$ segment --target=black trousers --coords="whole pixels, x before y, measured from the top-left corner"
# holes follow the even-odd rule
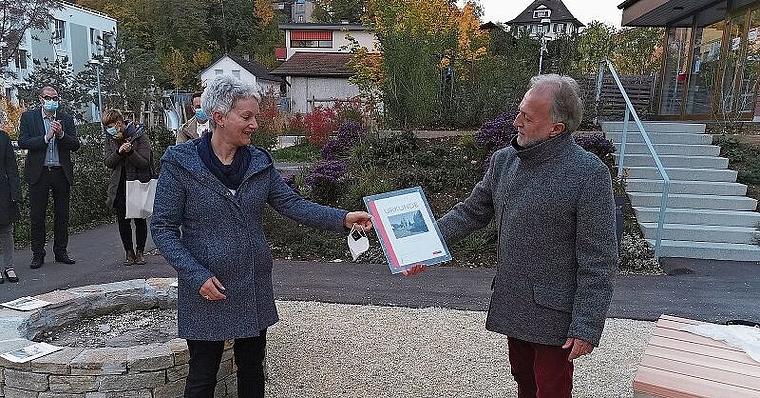
[[[31,233],[31,248],[34,256],[45,256],[46,252],[44,247],[46,238],[45,221],[46,210],[50,192],[52,192],[54,208],[54,238],[53,251],[56,256],[66,255],[68,241],[69,206],[70,202],[70,185],[61,168],[53,169],[44,168],[38,182],[29,185]]]
[[[130,219],[126,219],[126,208],[124,196],[119,197],[118,194],[115,202],[114,209],[117,216],[117,222],[120,235],[125,251],[130,250],[144,251],[146,244],[148,231],[146,219],[142,218]],[[136,246],[133,245],[131,221],[134,221],[135,227]]]
[[[184,394],[184,398],[213,398],[217,381],[216,377],[220,364],[224,346],[224,341],[211,341],[187,340],[190,355],[188,375]],[[259,336],[239,339],[234,340],[234,358],[237,369],[237,380],[238,398],[263,398],[265,385],[264,374],[264,363],[266,343],[266,329],[261,331]]]

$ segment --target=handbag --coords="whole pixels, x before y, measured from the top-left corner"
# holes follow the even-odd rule
[[[130,180],[126,181],[126,198],[125,202],[126,212],[125,219],[138,218],[147,218],[152,216],[157,182],[157,178],[151,178],[149,181],[144,183],[139,180]],[[127,141],[131,142],[143,134],[145,130],[141,130],[134,136]],[[155,176],[152,166],[153,156],[151,150],[150,159],[150,164],[151,176]]]
[[[137,218],[147,218],[151,216],[153,212],[153,208],[156,189],[157,179],[154,178],[145,183],[137,180],[126,181],[126,219]]]

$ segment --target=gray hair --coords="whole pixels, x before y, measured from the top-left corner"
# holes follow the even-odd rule
[[[256,86],[248,82],[244,82],[233,76],[223,74],[215,77],[207,86],[201,96],[201,107],[208,116],[212,128],[216,128],[216,123],[212,116],[213,111],[217,111],[225,115],[232,109],[237,101],[241,99],[252,98],[259,100],[259,95]]]
[[[577,82],[572,78],[568,76],[562,76],[555,74],[546,74],[532,77],[530,83],[530,89],[534,89],[537,91],[547,91],[553,96],[552,105],[550,110],[551,118],[554,123],[564,123],[566,132],[574,132],[580,125],[583,115],[583,102],[580,97],[580,88]]]

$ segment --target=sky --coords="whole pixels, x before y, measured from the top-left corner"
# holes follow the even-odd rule
[[[617,9],[617,5],[623,2],[623,0],[563,0],[563,2],[570,12],[580,21],[586,25],[593,20],[598,20],[619,28],[621,23],[622,10]],[[479,0],[484,9],[485,14],[483,18],[483,22],[506,22],[514,18],[521,12],[531,4],[534,0]]]

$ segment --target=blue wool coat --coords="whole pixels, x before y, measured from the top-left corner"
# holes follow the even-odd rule
[[[187,339],[213,341],[255,336],[278,321],[272,286],[272,258],[262,227],[264,209],[267,204],[280,213],[301,223],[315,228],[344,231],[343,221],[347,212],[309,202],[292,191],[273,166],[272,158],[264,150],[248,146],[251,156],[250,165],[236,194],[231,193],[204,165],[197,151],[198,139],[168,148],[162,159],[162,165],[158,180],[151,229],[152,237],[161,253],[177,271],[179,283],[178,300],[178,321],[179,337]],[[212,276],[216,276],[225,288],[226,300],[207,301],[198,292],[202,284]]]

